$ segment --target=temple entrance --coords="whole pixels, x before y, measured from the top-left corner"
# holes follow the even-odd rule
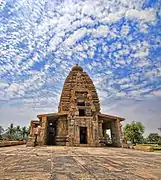
[[[47,145],[56,145],[56,122],[52,120],[53,121],[49,120],[51,121],[48,121],[47,132]]]
[[[80,144],[87,144],[87,127],[80,127]]]
[[[102,133],[103,131],[103,136],[105,140],[105,145],[111,147],[112,146],[113,148],[112,135],[112,124],[111,123],[113,122],[109,121],[107,121],[103,123],[102,130],[103,130]]]

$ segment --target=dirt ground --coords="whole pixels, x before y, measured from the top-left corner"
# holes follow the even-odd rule
[[[24,180],[22,179],[31,180],[96,180],[146,180],[161,180],[161,154],[152,152],[143,152],[135,150],[118,148],[97,148],[75,147],[69,147],[51,146],[31,148],[24,145],[20,145],[22,146],[17,146],[0,148],[0,180]]]

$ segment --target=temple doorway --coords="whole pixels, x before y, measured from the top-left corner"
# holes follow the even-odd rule
[[[56,145],[56,122],[54,121],[50,121],[52,120],[48,121],[47,132],[47,145]]]
[[[87,144],[87,127],[80,127],[80,144]]]
[[[105,140],[105,145],[107,146],[111,146],[109,147],[113,146],[112,133],[112,122],[110,121],[105,121],[103,124],[102,128],[103,130],[103,136]]]

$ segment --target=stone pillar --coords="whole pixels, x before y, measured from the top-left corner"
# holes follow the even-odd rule
[[[79,146],[80,144],[80,137],[79,133],[80,135],[79,122],[77,120],[75,123],[75,128],[74,126],[75,130],[75,146]]]
[[[99,121],[98,116],[94,116],[96,117],[92,117],[94,118],[93,121],[93,128],[92,126],[93,132],[93,145],[97,147],[98,146],[100,146],[99,137],[99,127],[100,129],[99,125]]]
[[[68,146],[73,146],[74,142],[74,127],[75,129],[74,125],[75,123],[73,117],[68,117],[68,142],[65,144]]]
[[[100,119],[98,123],[99,127],[98,125],[99,129],[99,137],[102,138],[103,134],[102,125],[103,121],[101,120]]]
[[[111,128],[112,134],[111,132],[112,138],[112,142],[115,147],[121,147],[121,140],[120,142],[121,136],[120,121],[119,119],[118,119],[114,121],[113,120],[111,124]]]
[[[41,128],[40,132],[39,143],[38,141],[39,145],[45,145],[46,144],[47,136],[47,116],[43,115],[45,116],[42,116],[41,124]]]
[[[115,121],[112,121],[111,124],[111,134],[112,142],[113,146],[117,146],[117,145],[116,138],[117,140],[116,136],[116,132]]]
[[[100,146],[105,146],[105,140],[103,136],[103,129],[102,124],[103,126],[103,120],[99,120],[98,124],[99,122],[98,127],[99,125],[98,129],[99,127],[99,142]]]
[[[89,146],[95,146],[93,136],[93,120],[92,122],[93,118],[92,117],[89,121],[89,126],[88,124],[89,130],[89,135],[88,142]]]
[[[117,132],[117,143],[118,147],[121,147],[122,146],[122,142],[121,141],[122,137],[121,124],[119,119],[118,118],[116,122]]]

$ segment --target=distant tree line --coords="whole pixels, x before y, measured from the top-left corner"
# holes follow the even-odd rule
[[[142,122],[137,122],[133,121],[132,123],[128,124],[127,123],[123,129],[123,134],[127,141],[129,141],[133,144],[137,144],[136,143],[140,144],[144,143],[145,144],[156,144],[161,145],[161,136],[157,133],[150,133],[146,139],[145,137],[144,139],[143,134],[145,130],[145,127],[140,123]]]
[[[29,129],[25,126],[21,127],[22,126],[14,126],[13,124],[9,124],[11,125],[6,129],[4,129],[1,125],[0,128],[0,140],[6,139],[9,140],[26,140],[29,132],[28,133]]]

